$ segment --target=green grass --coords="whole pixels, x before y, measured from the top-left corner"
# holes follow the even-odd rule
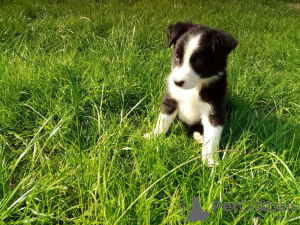
[[[181,224],[182,216],[181,202],[195,196],[199,197],[201,206],[211,214],[203,224],[253,224],[253,217],[259,217],[259,224],[300,224],[300,212],[241,212],[212,211],[212,201],[232,202],[251,201],[296,202],[300,211],[300,128],[300,28],[300,11],[289,6],[287,1],[264,0],[236,1],[106,1],[57,0],[53,1],[0,1],[0,222],[7,224]],[[170,57],[172,50],[167,48],[166,29],[169,24],[188,19],[231,32],[240,43],[228,59],[228,102],[231,112],[223,132],[220,149],[226,151],[219,154],[224,158],[217,167],[208,168],[200,161],[201,147],[187,137],[182,125],[175,122],[167,136],[145,141],[143,134],[152,130],[155,125],[164,91],[165,79],[170,71]],[[186,206],[192,206],[189,200]]]

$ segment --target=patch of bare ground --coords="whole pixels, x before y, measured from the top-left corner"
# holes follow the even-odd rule
[[[288,3],[288,6],[294,9],[300,10],[300,3]]]

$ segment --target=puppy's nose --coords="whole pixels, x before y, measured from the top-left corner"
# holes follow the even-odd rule
[[[175,85],[181,87],[184,83],[184,81],[180,81],[174,80]]]

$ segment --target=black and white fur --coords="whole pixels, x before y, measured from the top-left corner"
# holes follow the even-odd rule
[[[217,153],[211,154],[216,151],[220,140],[225,118],[225,101],[227,85],[226,76],[226,66],[228,54],[236,47],[238,42],[227,32],[217,29],[189,22],[179,22],[169,27],[167,33],[169,47],[174,46],[172,60],[172,70],[167,80],[165,95],[162,102],[160,114],[154,131],[144,136],[149,139],[152,135],[156,136],[167,132],[171,124],[176,117],[183,121],[187,125],[188,130],[196,141],[203,144],[202,151],[202,160],[211,166],[217,158]]]

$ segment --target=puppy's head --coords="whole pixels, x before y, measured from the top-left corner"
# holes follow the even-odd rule
[[[228,33],[224,31],[197,24],[193,24],[190,22],[185,22],[183,23],[179,22],[169,27],[167,32],[168,42],[168,46],[170,47],[174,45],[172,60],[172,70],[171,75],[176,85],[184,89],[190,89],[198,85],[203,79],[212,77],[212,76],[217,75],[225,70],[228,54],[236,47],[238,42]]]

